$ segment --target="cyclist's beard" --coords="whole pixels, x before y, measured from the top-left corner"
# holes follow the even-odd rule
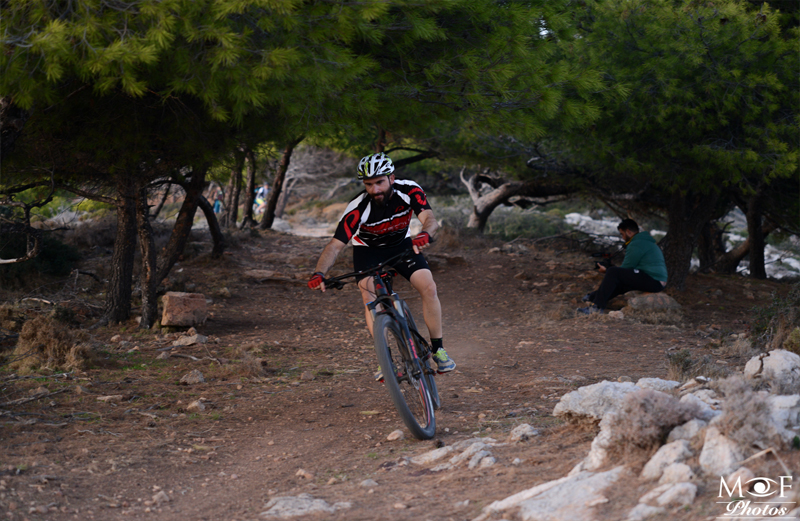
[[[379,206],[386,206],[389,200],[393,194],[393,188],[390,186],[386,192],[382,192],[377,194],[370,194],[370,198],[373,203]]]

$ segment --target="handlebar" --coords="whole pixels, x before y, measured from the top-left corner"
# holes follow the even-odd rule
[[[380,272],[386,266],[407,257],[413,253],[413,249],[408,249],[388,259],[382,263],[370,268],[361,271],[349,273],[328,279],[323,278],[323,282],[327,288],[341,289],[349,282],[341,282],[344,280],[350,278],[355,278],[359,276]]]

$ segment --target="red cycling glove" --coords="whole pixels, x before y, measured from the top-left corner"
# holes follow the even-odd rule
[[[308,282],[308,286],[310,289],[314,289],[318,288],[323,281],[324,277],[324,274],[320,272],[316,272],[311,278]]]
[[[415,237],[412,240],[413,245],[420,248],[432,242],[430,236],[428,232],[422,231]]]

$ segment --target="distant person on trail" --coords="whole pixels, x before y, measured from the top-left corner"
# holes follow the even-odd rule
[[[421,251],[429,246],[433,235],[439,226],[428,203],[425,193],[419,185],[409,180],[395,180],[394,166],[390,158],[381,152],[361,158],[358,167],[358,177],[366,188],[349,203],[336,229],[334,236],[324,249],[316,266],[316,272],[308,282],[309,289],[325,291],[324,277],[348,242],[352,241],[354,271],[362,271],[373,267],[408,249],[413,249],[414,255],[398,261],[392,267],[409,282],[421,294],[424,319],[429,331],[438,372],[442,373],[452,371],[456,365],[443,348],[441,307],[432,273]],[[365,276],[359,278],[358,285],[365,305],[375,300],[376,296],[372,278]],[[422,224],[422,231],[412,239],[410,233],[411,211],[416,214]],[[370,311],[366,309],[367,328],[372,336],[373,319]],[[374,377],[378,381],[383,379],[380,369]]]
[[[264,212],[267,205],[267,198],[269,191],[269,187],[267,182],[265,181],[262,186],[256,191],[254,203],[255,207],[255,214],[260,216]]]
[[[621,267],[606,267],[598,263],[597,267],[605,276],[599,288],[583,297],[583,301],[590,302],[590,306],[583,308],[578,308],[577,312],[585,314],[603,313],[608,302],[613,298],[624,293],[635,290],[653,293],[661,292],[666,285],[667,277],[667,271],[663,254],[652,236],[646,231],[640,231],[637,223],[631,219],[624,219],[617,228],[625,243],[626,253]]]

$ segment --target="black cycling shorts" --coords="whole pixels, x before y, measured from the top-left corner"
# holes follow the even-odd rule
[[[378,265],[390,258],[412,248],[412,242],[411,238],[406,238],[400,245],[386,248],[374,248],[362,246],[355,246],[353,249],[353,259],[354,271],[363,271]],[[430,269],[422,253],[416,254],[412,252],[409,256],[402,259],[391,265],[398,273],[408,280],[415,271],[422,269]],[[361,275],[357,277],[358,282],[369,275]]]

